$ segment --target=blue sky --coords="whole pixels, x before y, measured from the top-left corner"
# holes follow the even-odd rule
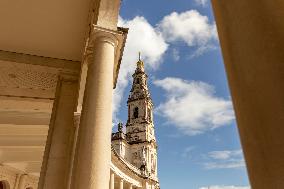
[[[117,88],[114,93],[114,122],[121,121],[125,123],[127,119],[127,108],[126,104],[131,82],[131,75],[134,70],[138,56],[138,52],[141,51],[148,75],[151,93],[155,106],[155,128],[159,147],[158,152],[158,164],[160,184],[162,189],[204,189],[209,186],[213,189],[248,189],[249,184],[243,158],[229,92],[216,31],[215,23],[210,4],[207,0],[156,0],[152,1],[146,0],[123,0],[122,2],[119,25],[130,28],[119,77]]]

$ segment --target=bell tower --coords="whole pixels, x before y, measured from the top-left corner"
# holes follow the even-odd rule
[[[136,69],[133,75],[133,82],[128,99],[127,103],[128,107],[128,118],[126,126],[126,135],[128,143],[131,144],[132,159],[132,163],[139,168],[144,171],[146,175],[157,179],[157,147],[154,129],[153,116],[153,105],[149,90],[147,85],[147,81],[148,75],[145,73],[144,62],[141,60],[139,52],[139,58]]]

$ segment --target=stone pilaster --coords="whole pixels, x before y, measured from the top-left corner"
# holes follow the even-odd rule
[[[74,134],[75,131],[74,126],[74,112],[76,109],[77,100],[78,82],[77,76],[66,74],[61,74],[58,81],[56,93],[56,99],[55,97],[52,113],[46,145],[40,177],[39,184],[39,189],[58,189],[67,188],[70,175],[70,162],[72,158],[72,150]]]

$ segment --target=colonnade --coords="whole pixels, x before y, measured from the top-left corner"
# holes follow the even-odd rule
[[[116,189],[114,188],[123,189],[134,189],[134,188],[133,184],[126,181],[124,179],[117,176],[118,177],[117,180],[119,181],[115,182],[115,177],[116,177],[114,172],[111,172],[110,174],[110,178],[109,189]],[[118,183],[118,187],[115,187],[115,183]]]
[[[114,67],[118,59],[117,57],[121,50],[121,42],[125,37],[123,32],[116,31],[95,26],[90,37],[85,59],[88,66],[88,71],[86,81],[82,108],[78,132],[74,123],[74,114],[78,105],[78,93],[79,83],[78,78],[72,76],[66,75],[60,77],[56,92],[56,98],[54,104],[50,126],[45,151],[39,184],[39,189],[60,189],[64,188],[73,189],[81,188],[90,189],[94,189],[109,188],[111,153],[112,106],[112,96],[114,80]]]
[[[24,173],[16,172],[15,169],[11,169],[6,167],[0,167],[2,168],[2,172],[0,172],[0,189],[37,189],[37,183],[38,179],[34,176],[30,176],[30,175]]]

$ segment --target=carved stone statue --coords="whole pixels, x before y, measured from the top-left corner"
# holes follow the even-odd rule
[[[147,147],[143,146],[141,153],[142,164],[145,165],[146,165],[146,148]]]
[[[118,132],[122,133],[123,131],[123,123],[119,123],[118,126]]]

